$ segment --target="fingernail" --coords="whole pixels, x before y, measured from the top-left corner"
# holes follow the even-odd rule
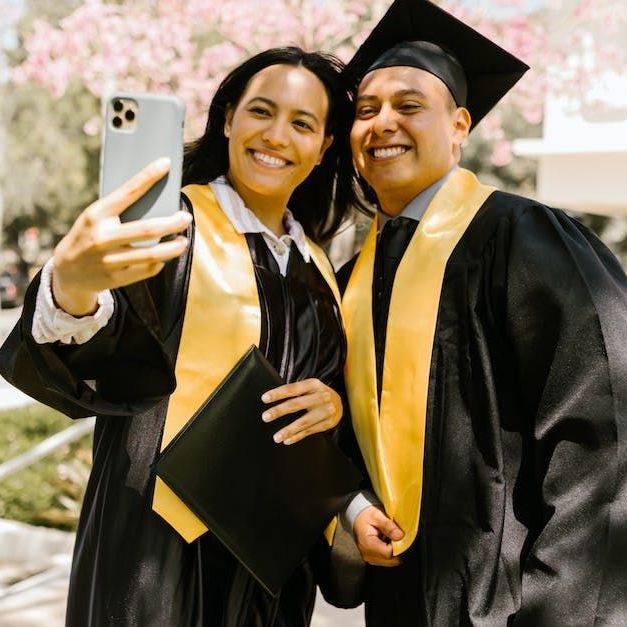
[[[190,213],[184,212],[179,212],[182,213],[182,214],[183,219],[187,222],[190,223],[192,222],[192,216]]]
[[[275,433],[277,434],[274,434],[273,438],[276,444],[277,443],[281,443],[282,441],[282,435],[279,433]]]
[[[265,393],[261,396],[261,400],[264,402],[270,402],[271,398],[271,396],[269,393]]]
[[[391,535],[392,540],[398,541],[398,540],[402,539],[404,535],[402,531],[398,529],[397,529],[393,531]]]
[[[292,444],[293,440],[290,438],[286,439],[283,443],[284,445],[288,445]]]
[[[169,157],[163,157],[158,159],[154,162],[154,166],[159,169],[162,169],[169,168],[171,161]]]
[[[271,416],[271,412],[264,412],[261,417],[264,422],[268,422],[270,420]]]

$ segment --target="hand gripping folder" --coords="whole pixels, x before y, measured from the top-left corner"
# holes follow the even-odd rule
[[[274,433],[295,419],[295,414],[267,424],[260,419],[267,406],[261,400],[262,393],[285,383],[257,347],[252,346],[185,426],[161,453],[156,462],[156,473],[249,571],[269,593],[275,596],[335,515],[344,505],[347,495],[357,489],[362,477],[335,444],[329,433],[314,434],[293,445],[276,444],[273,440]]]

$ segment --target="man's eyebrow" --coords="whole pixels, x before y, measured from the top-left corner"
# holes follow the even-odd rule
[[[249,105],[256,101],[260,101],[264,103],[273,109],[277,109],[278,105],[272,100],[262,96],[257,96],[249,100],[247,104]],[[298,115],[303,115],[312,118],[315,122],[319,122],[317,116],[313,113],[306,110],[300,109],[293,112]]]
[[[412,96],[417,96],[422,99],[426,98],[425,93],[417,89],[405,89],[396,92],[392,95],[395,97]]]
[[[417,89],[403,89],[393,93],[391,97],[395,98],[407,96],[416,96],[422,99],[426,98],[425,94],[421,91]],[[357,101],[371,101],[379,99],[376,95],[364,94],[357,97]]]

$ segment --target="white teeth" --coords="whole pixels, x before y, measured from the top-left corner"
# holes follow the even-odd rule
[[[379,159],[388,158],[399,156],[404,153],[409,149],[403,146],[395,146],[397,147],[383,148],[375,148],[372,152],[375,159]]]
[[[287,165],[287,161],[276,157],[274,157],[258,151],[254,151],[253,154],[255,159],[271,167],[282,167]]]

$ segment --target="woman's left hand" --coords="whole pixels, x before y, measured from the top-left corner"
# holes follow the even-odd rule
[[[270,422],[286,415],[304,410],[307,412],[287,426],[275,433],[274,438],[276,443],[293,444],[314,433],[322,432],[334,428],[339,422],[343,413],[341,397],[331,388],[318,379],[307,379],[272,389],[262,395],[262,402],[269,403],[285,400],[262,413],[263,422]]]

